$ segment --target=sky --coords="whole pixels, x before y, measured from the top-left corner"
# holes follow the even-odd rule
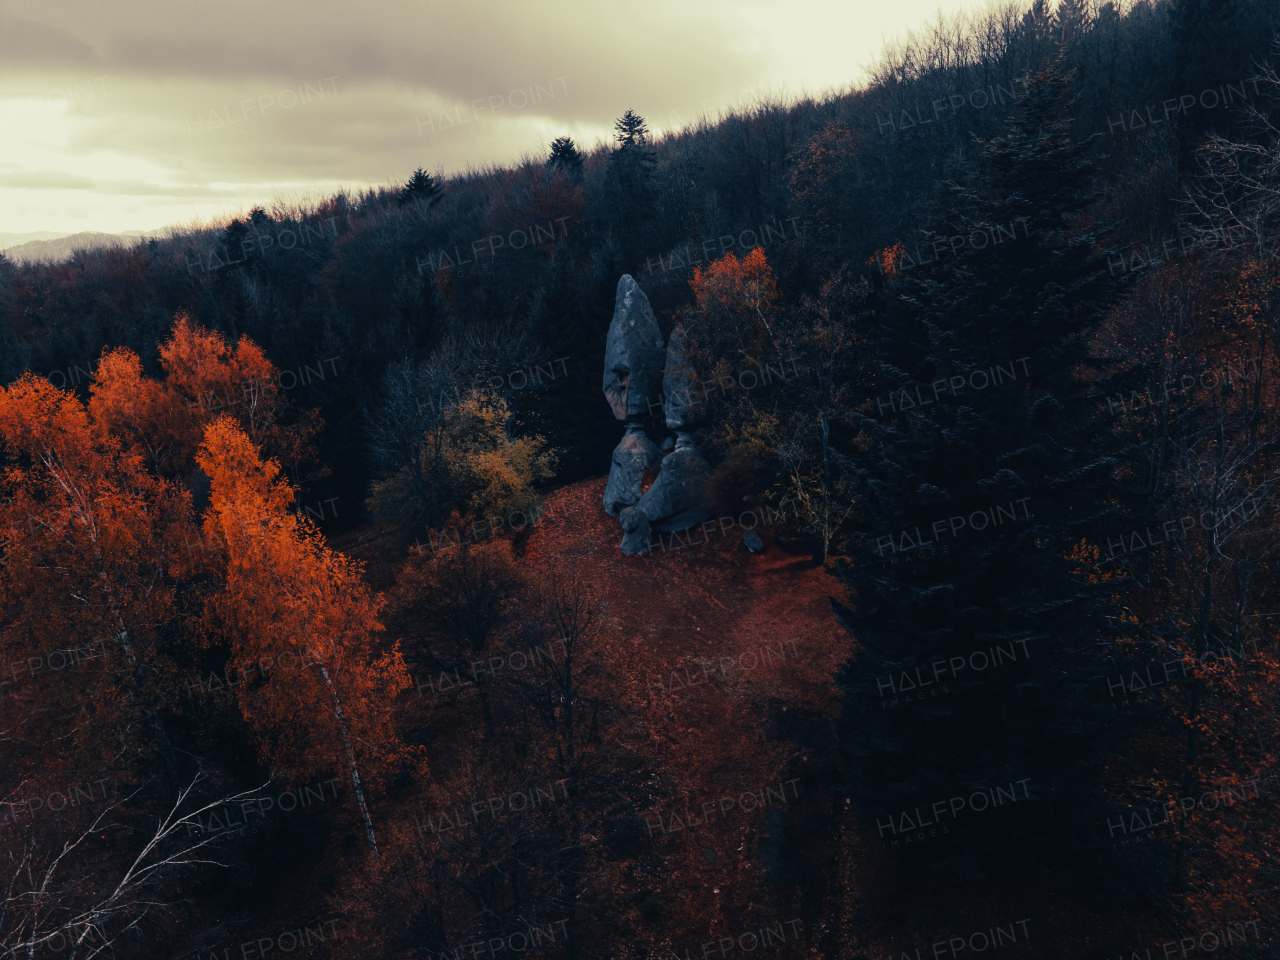
[[[975,8],[979,0],[649,0],[624,4],[613,0],[371,0],[357,3],[326,0],[0,0],[0,233],[154,230],[239,215],[255,204],[313,202],[338,190],[403,182],[417,166],[447,174],[545,153],[551,138],[569,134],[583,148],[609,138],[614,118],[635,109],[656,133],[716,116],[765,93],[792,99],[857,85],[885,45],[936,17]]]

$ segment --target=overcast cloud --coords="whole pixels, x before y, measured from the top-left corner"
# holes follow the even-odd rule
[[[0,0],[0,232],[152,229],[241,212],[256,202],[324,197],[340,186],[349,189],[403,181],[416,165],[447,172],[514,160],[526,152],[543,155],[551,138],[568,133],[586,148],[607,137],[614,119],[630,107],[646,117],[654,130],[678,127],[767,91],[792,98],[858,83],[884,44],[942,11],[972,8],[973,0],[826,3],[795,0],[616,3],[599,0],[518,2],[267,0],[59,0],[47,2]]]

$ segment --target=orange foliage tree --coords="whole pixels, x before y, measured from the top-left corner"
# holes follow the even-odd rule
[[[778,347],[770,324],[779,292],[762,247],[756,247],[740,261],[732,252],[709,265],[705,271],[696,266],[690,285],[696,297],[698,316],[701,322],[693,327],[696,336],[698,326],[702,326],[713,341],[733,346],[754,359],[759,359],[769,347]]]
[[[211,481],[211,504],[204,521],[207,541],[226,553],[225,590],[208,601],[209,625],[230,637],[233,657],[243,662],[303,664],[282,683],[272,678],[257,686],[240,686],[241,711],[256,733],[260,757],[296,781],[339,763],[347,766],[375,862],[379,855],[365,795],[365,786],[398,763],[418,758],[397,739],[393,723],[393,698],[411,683],[398,647],[378,656],[373,638],[383,629],[377,615],[383,602],[362,581],[360,564],[328,548],[312,524],[287,510],[294,494],[275,460],[261,458],[257,447],[234,420],[224,415],[209,425],[196,459]]]
[[[136,451],[145,454],[156,472],[190,473],[206,426],[223,413],[233,416],[250,438],[293,470],[315,463],[314,439],[321,426],[318,411],[295,412],[279,387],[279,372],[256,344],[242,336],[233,348],[220,332],[201,329],[184,313],[178,313],[170,339],[160,346],[160,359],[167,378],[161,382],[144,377],[139,357],[126,347],[105,352],[92,384],[90,409],[98,425],[123,439]]]
[[[7,613],[0,639],[6,662],[16,653],[58,661],[105,658],[107,670],[69,670],[60,680],[81,686],[85,696],[76,697],[61,683],[35,685],[58,700],[56,714],[81,719],[86,726],[109,720],[121,727],[127,750],[139,717],[150,727],[171,775],[174,771],[173,757],[158,708],[176,677],[160,646],[163,629],[174,617],[174,583],[202,560],[185,547],[196,537],[189,494],[172,481],[150,474],[140,456],[123,449],[119,441],[97,430],[80,399],[30,373],[0,392],[0,431],[6,455],[0,511],[0,599]]]
[[[876,267],[889,283],[900,277],[904,260],[905,248],[900,240],[891,245],[876,251],[866,261],[867,266]]]
[[[143,456],[156,474],[173,473],[177,464],[188,460],[195,447],[191,418],[162,383],[144,376],[140,359],[129,348],[119,348],[103,354],[90,385],[90,412],[99,431],[115,436],[134,452]]]

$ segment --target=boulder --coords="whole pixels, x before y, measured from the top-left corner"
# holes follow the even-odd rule
[[[646,517],[636,507],[626,507],[620,512],[619,516],[624,532],[621,548],[624,553],[632,555],[651,552],[651,527]]]
[[[689,361],[684,327],[677,327],[672,333],[668,343],[663,376],[663,390],[666,426],[673,430],[689,429],[698,418],[699,409],[696,401],[700,399],[696,377]]]
[[[611,469],[603,500],[605,510],[611,516],[618,516],[622,508],[638,504],[642,495],[642,482],[644,471],[656,467],[660,458],[658,449],[644,433],[639,422],[628,422],[625,434],[613,453]]]
[[[678,433],[674,451],[663,459],[658,477],[641,499],[636,509],[643,514],[653,528],[663,532],[683,530],[701,523],[710,518],[713,512],[708,505],[707,485],[711,470],[686,433]]]
[[[746,533],[744,540],[744,544],[750,553],[757,554],[763,551],[764,545],[760,537],[753,531]]]
[[[607,336],[603,388],[606,397],[616,418],[622,420],[647,416],[651,405],[657,407],[665,359],[663,338],[647,297],[632,277],[625,274],[619,280],[616,293],[614,313]]]

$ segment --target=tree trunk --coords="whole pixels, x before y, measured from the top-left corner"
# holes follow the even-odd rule
[[[568,733],[567,746],[568,766],[567,770],[572,776],[573,797],[569,802],[570,859],[566,877],[566,891],[568,903],[568,922],[565,927],[566,935],[566,960],[577,960],[577,949],[576,922],[578,890],[581,880],[581,825],[578,804],[579,779],[577,775],[574,712],[575,689],[573,682],[573,661],[572,650],[566,643],[565,650],[565,701],[564,714]]]
[[[168,773],[175,783],[179,780],[176,759],[163,722],[150,703],[146,702],[144,709],[144,715],[155,731],[159,751]],[[113,597],[111,601],[113,614],[121,631],[116,635],[123,651],[134,669],[134,673],[139,685],[139,696],[146,696],[142,688],[142,667],[130,642],[128,633]]]
[[[320,662],[321,673],[331,695],[334,710],[348,758],[349,768],[359,809],[364,823],[375,866],[379,864],[379,857],[373,827],[366,803],[355,757],[341,704],[324,662]]]
[[[1197,676],[1192,684],[1188,717],[1189,727],[1184,761],[1185,765],[1181,797],[1189,797],[1194,792],[1194,764],[1197,752],[1197,732],[1195,724],[1199,711],[1203,680]],[[1211,610],[1212,568],[1212,555],[1206,558],[1203,578],[1201,607],[1198,618],[1196,648],[1197,665],[1202,660],[1208,644],[1209,619]],[[1179,843],[1176,858],[1176,872],[1175,883],[1178,889],[1187,889],[1186,863],[1189,841],[1185,836]]]

